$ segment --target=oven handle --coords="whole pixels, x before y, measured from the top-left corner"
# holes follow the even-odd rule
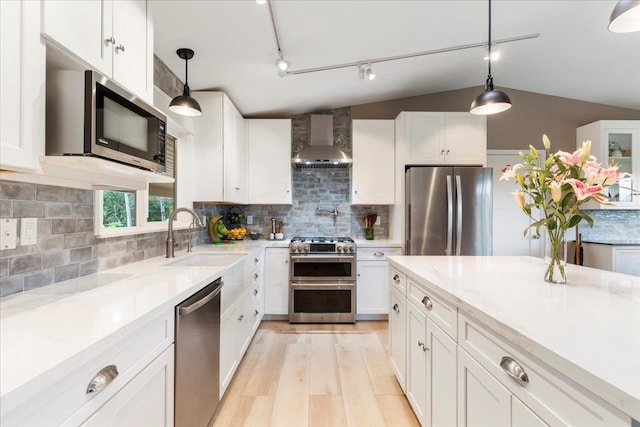
[[[320,283],[317,281],[313,282],[306,283],[298,282],[291,282],[290,285],[291,288],[310,288],[325,289],[329,288],[336,289],[347,289],[355,287],[355,282],[348,283],[342,282],[330,282]]]
[[[355,259],[355,255],[346,255],[326,254],[328,255],[322,254],[312,254],[310,255],[291,255],[291,260],[310,260],[310,261],[322,259],[328,259],[342,261],[342,260],[347,261],[351,261]]]

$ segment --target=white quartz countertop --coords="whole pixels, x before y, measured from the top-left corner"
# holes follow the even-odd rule
[[[59,283],[3,298],[0,302],[0,406],[13,407],[28,398],[33,389],[38,389],[39,380],[45,373],[48,378],[60,378],[73,371],[74,365],[71,361],[76,360],[79,354],[92,353],[92,348],[142,321],[172,308],[225,273],[231,266],[165,266],[165,264],[180,260],[192,254],[177,252],[174,259],[159,257]],[[205,252],[227,252],[248,253],[263,249],[267,242],[263,240],[221,245],[205,245],[194,248],[194,253]],[[229,305],[237,291],[232,285],[222,291],[222,298]]]
[[[542,259],[530,257],[480,257],[394,256],[388,258],[392,266],[407,274],[458,306],[460,310],[474,317],[508,340],[549,365],[635,419],[640,419],[640,278],[586,267],[567,265],[567,285],[550,284],[543,281],[545,266]]]
[[[386,239],[376,239],[372,240],[360,239],[354,239],[356,243],[357,247],[372,247],[376,248],[381,247],[389,247],[398,248],[402,247],[401,243],[399,242]]]

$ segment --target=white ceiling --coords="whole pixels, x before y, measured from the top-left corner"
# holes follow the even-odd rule
[[[188,47],[196,52],[189,64],[189,83],[192,90],[215,89],[226,92],[244,116],[291,114],[483,85],[488,72],[483,48],[477,48],[375,64],[376,80],[359,80],[356,67],[279,78],[275,65],[277,50],[267,5],[259,5],[253,0],[209,1],[150,0],[155,34],[155,53],[184,81],[184,63],[175,53],[177,48]],[[640,110],[640,33],[617,34],[607,31],[608,18],[617,1],[577,0],[493,0],[493,40],[538,33],[540,38],[499,45],[502,57],[492,65],[496,88],[511,88]],[[487,41],[487,2],[479,0],[463,1],[375,1],[371,0],[343,1],[272,0],[272,5],[283,54],[295,70],[426,51],[460,45]]]

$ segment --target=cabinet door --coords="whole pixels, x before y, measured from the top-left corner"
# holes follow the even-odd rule
[[[41,42],[37,29],[40,25],[40,13],[41,3],[34,1],[0,1],[0,94],[0,165],[0,169],[27,171],[35,171],[39,169],[39,158],[44,155],[45,101],[45,49]]]
[[[289,296],[289,255],[288,248],[267,248],[265,259],[265,272],[264,276],[265,288],[265,314],[288,314]]]
[[[174,346],[171,345],[91,416],[83,425],[87,427],[96,426],[173,426],[174,382]]]
[[[61,0],[59,1],[43,1],[43,20],[42,30],[44,37],[51,41],[56,45],[64,50],[72,53],[80,59],[86,62],[104,74],[110,76],[112,75],[112,67],[113,45],[107,40],[114,36],[112,23],[113,11],[113,0]]]
[[[637,121],[637,127],[627,127],[613,126],[603,125],[602,131],[603,151],[602,158],[597,159],[603,165],[610,165],[614,164],[618,165],[621,172],[626,172],[634,176],[621,180],[618,184],[611,186],[608,190],[610,201],[619,207],[632,207],[640,204],[640,192],[638,188],[639,181],[637,175],[640,170],[640,121]]]
[[[406,365],[406,298],[390,285],[389,310],[389,345],[390,361],[396,377],[403,391],[405,391]]]
[[[469,113],[445,113],[445,161],[447,164],[468,165],[486,165],[486,117],[474,115]]]
[[[249,345],[251,337],[251,331],[253,324],[253,311],[252,296],[249,288],[239,299],[237,302],[236,317],[236,359],[238,364]]]
[[[237,364],[236,359],[236,327],[237,323],[236,308],[231,308],[221,315],[220,344],[220,397],[221,399],[227,387],[231,380]]]
[[[530,409],[514,396],[511,396],[511,425],[515,427],[545,427],[548,425],[543,421]]]
[[[153,29],[151,25],[151,20],[147,15],[147,4],[146,0],[113,1],[113,31],[115,42],[113,57],[113,78],[128,89],[147,101],[153,103]]]
[[[482,427],[491,426],[498,427],[511,425],[511,393],[469,355],[458,346],[458,425],[471,427],[475,426]]]
[[[428,348],[426,342],[426,318],[422,311],[415,307],[410,302],[407,306],[408,312],[407,326],[408,330],[407,337],[407,362],[406,395],[417,417],[423,425],[428,425],[426,416],[427,406],[427,370]]]
[[[248,147],[249,204],[292,204],[291,189],[292,178],[291,169],[291,119],[247,119],[246,123]]]
[[[224,99],[223,116],[223,152],[224,162],[223,166],[224,172],[224,200],[233,203],[246,204],[248,195],[246,183],[246,166],[244,132],[244,120],[238,111],[228,98],[225,95]]]
[[[353,120],[352,124],[353,134],[352,204],[365,205],[377,205],[392,204],[396,201],[394,195],[395,187],[395,159],[394,152],[395,126],[393,120]]]
[[[223,143],[223,132],[227,126],[223,117],[223,101],[224,95],[220,92],[205,92],[195,91],[190,94],[200,103],[203,111],[202,115],[193,119],[195,133],[192,154],[192,160],[193,170],[191,171],[193,184],[192,192],[194,201],[223,201],[224,179],[223,170],[224,166]]]
[[[427,377],[427,413],[426,417],[429,421],[424,424],[435,426],[456,426],[457,420],[457,346],[456,342],[437,326],[431,319],[427,319],[427,344],[429,351],[429,359]]]
[[[636,276],[640,276],[640,248],[613,248],[613,266],[612,271]]]
[[[387,261],[362,261],[357,263],[357,290],[356,294],[357,302],[356,314],[384,314],[388,313],[388,304],[389,288],[388,284],[389,268]]]
[[[406,113],[405,130],[405,137],[409,147],[409,160],[407,164],[443,164],[445,160],[445,122],[443,113],[411,112],[413,113]]]

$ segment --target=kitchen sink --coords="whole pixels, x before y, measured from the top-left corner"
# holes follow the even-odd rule
[[[177,260],[166,263],[163,265],[172,267],[177,266],[215,266],[226,267],[238,261],[247,255],[247,253],[237,252],[228,252],[224,253],[216,252],[206,252],[201,253],[196,253]]]

